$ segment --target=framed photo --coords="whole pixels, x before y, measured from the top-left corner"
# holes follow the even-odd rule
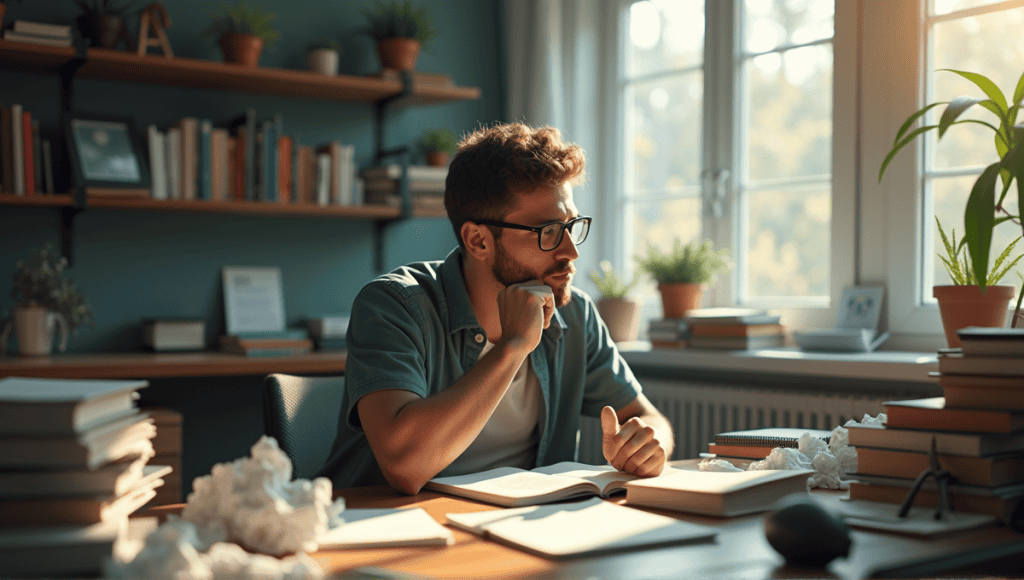
[[[151,183],[147,164],[137,141],[133,120],[127,117],[107,116],[88,113],[70,112],[64,115],[64,127],[75,184],[84,186],[88,195],[148,196]]]
[[[877,330],[881,312],[884,287],[880,286],[854,286],[844,288],[842,300],[837,318],[837,327],[841,328]]]

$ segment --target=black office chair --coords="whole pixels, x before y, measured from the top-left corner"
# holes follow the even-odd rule
[[[312,478],[324,464],[337,434],[344,387],[344,377],[304,377],[282,374],[269,374],[263,381],[264,432],[277,440],[279,446],[293,462],[293,478]]]

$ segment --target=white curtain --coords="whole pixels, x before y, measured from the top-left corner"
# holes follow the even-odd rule
[[[614,116],[607,99],[615,81],[611,67],[606,64],[615,53],[601,48],[609,42],[608,22],[612,21],[607,14],[618,3],[598,0],[504,0],[508,89],[507,99],[509,119],[535,126],[550,125],[559,129],[566,140],[579,144],[587,154],[587,179],[583,186],[574,190],[575,202],[581,213],[596,218],[589,238],[580,249],[575,283],[596,299],[598,295],[587,273],[595,269],[601,259],[615,259],[614,245],[617,238],[610,230],[612,221],[606,218],[611,207],[615,169],[612,163],[613,156],[604,145],[613,131]]]

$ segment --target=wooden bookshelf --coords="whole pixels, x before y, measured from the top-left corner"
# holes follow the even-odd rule
[[[21,196],[0,192],[0,206],[43,207],[54,207],[69,206],[73,204],[73,197],[69,194],[39,194],[31,196]]]
[[[148,198],[89,196],[87,203],[88,207],[95,208],[135,211],[224,214],[235,214],[340,218],[359,219],[396,219],[400,214],[399,209],[378,205],[344,206],[322,206],[311,204],[298,204],[274,202],[240,201],[176,200],[156,200]]]
[[[261,67],[252,68],[208,60],[183,57],[166,58],[160,55],[140,55],[130,52],[98,48],[88,48],[84,65],[76,73],[80,77],[274,95],[311,98],[334,101],[375,102],[400,95],[403,89],[401,82],[370,76],[339,75],[327,76],[310,71]],[[0,69],[56,74],[62,65],[75,57],[76,49],[72,47],[55,47],[0,40]],[[401,101],[405,105],[420,105],[480,98],[480,88],[438,85],[429,83],[414,83],[412,94]]]
[[[343,352],[317,352],[305,355],[277,357],[254,357],[216,352],[172,353],[137,353],[67,354],[29,357],[13,356],[0,357],[0,377],[90,378],[111,379],[264,375],[272,373],[303,374],[342,374],[345,370],[347,354]]]

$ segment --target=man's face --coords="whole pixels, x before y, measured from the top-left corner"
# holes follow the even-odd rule
[[[570,286],[575,270],[573,263],[580,255],[567,232],[558,247],[550,251],[540,250],[536,232],[507,228],[503,228],[499,239],[495,240],[495,260],[492,267],[492,273],[496,280],[506,286],[536,279],[551,287],[554,293],[556,306],[561,307],[568,303],[571,298]],[[572,190],[567,182],[558,187],[541,187],[529,192],[519,194],[517,204],[501,221],[535,227],[557,221],[564,223],[579,216],[573,201]]]

